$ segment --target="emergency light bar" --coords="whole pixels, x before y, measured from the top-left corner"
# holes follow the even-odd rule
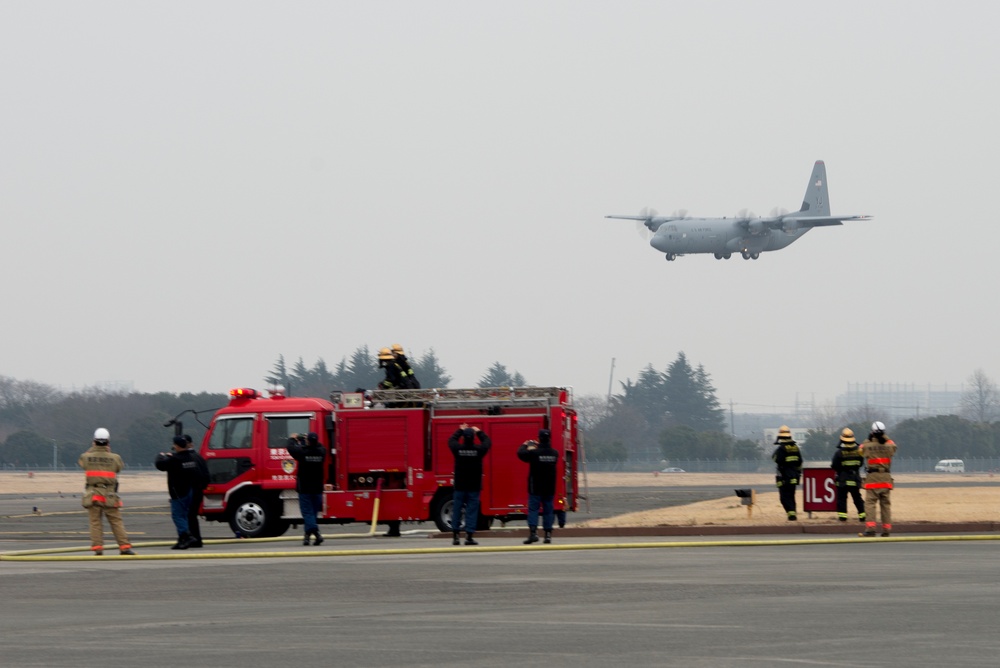
[[[237,398],[252,399],[257,398],[261,395],[254,389],[250,388],[235,388],[230,390],[229,394],[233,399]]]

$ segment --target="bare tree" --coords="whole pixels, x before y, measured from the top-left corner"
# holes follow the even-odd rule
[[[1000,413],[1000,396],[996,383],[989,378],[981,368],[975,371],[968,379],[969,388],[963,392],[961,400],[961,409],[963,417],[978,423],[988,423],[996,420]]]
[[[573,400],[578,413],[580,423],[583,428],[589,430],[610,415],[610,408],[606,397],[602,395],[592,394],[575,396]]]
[[[819,431],[831,434],[839,431],[844,422],[844,418],[833,404],[815,405],[812,412],[812,425]]]
[[[849,409],[845,414],[846,422],[850,424],[863,424],[868,425],[877,420],[887,422],[885,411],[882,407],[866,403]]]

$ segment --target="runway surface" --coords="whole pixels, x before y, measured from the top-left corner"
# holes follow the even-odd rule
[[[801,543],[782,537],[726,540],[717,545],[702,538],[676,539],[697,546],[631,548],[608,538],[608,549],[572,550],[520,549],[521,535],[493,538],[483,544],[518,549],[511,553],[459,547],[413,534],[403,538],[335,537],[318,549],[289,541],[211,544],[204,553],[342,551],[343,556],[155,560],[84,557],[76,561],[0,562],[4,614],[0,619],[2,665],[54,667],[90,665],[199,666],[602,666],[995,666],[1000,647],[994,628],[1000,599],[1000,540],[837,542],[837,538]],[[0,520],[0,550],[54,549],[87,541],[41,533],[38,518]],[[135,511],[125,519],[137,545],[172,536],[162,497],[146,511]],[[436,553],[364,554],[365,549],[447,548]],[[83,515],[66,514],[55,525],[82,531]],[[136,548],[140,555],[171,555],[166,541],[157,546]],[[221,525],[208,525],[205,536],[229,537]],[[629,539],[628,544],[647,545],[663,539]],[[6,504],[25,500],[0,499],[0,513],[8,514]],[[364,531],[355,524],[342,532]],[[601,543],[591,537],[574,542]]]

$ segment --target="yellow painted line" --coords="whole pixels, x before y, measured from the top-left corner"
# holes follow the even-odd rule
[[[180,553],[124,556],[114,554],[116,547],[106,548],[106,556],[120,559],[139,560],[294,558],[319,557],[378,556],[500,552],[520,553],[546,551],[565,551],[631,549],[650,549],[728,547],[755,547],[821,545],[863,543],[890,543],[1000,540],[1000,535],[937,536],[923,535],[881,538],[822,538],[787,540],[740,540],[673,542],[607,543],[494,546],[446,546],[426,548],[386,548],[343,550],[307,550],[267,552],[206,553],[185,551]],[[76,551],[90,552],[89,548],[74,547],[43,550],[33,550],[0,554],[0,561],[92,561],[98,558],[91,554],[71,556],[50,556],[62,553]],[[238,539],[206,541],[206,544],[251,543],[296,540],[288,538],[266,539]],[[133,546],[137,549],[144,547],[167,546],[167,541]],[[349,538],[368,537],[368,534],[340,534],[336,537]]]

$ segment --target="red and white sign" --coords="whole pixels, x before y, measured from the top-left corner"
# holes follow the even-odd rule
[[[803,512],[836,512],[836,474],[831,468],[803,468]]]

